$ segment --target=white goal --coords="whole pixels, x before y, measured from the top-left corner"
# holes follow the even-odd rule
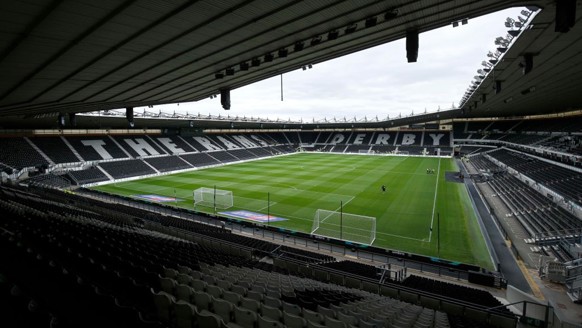
[[[362,244],[370,245],[374,242],[376,235],[376,218],[372,217],[348,213],[318,209],[315,214],[311,234],[338,239],[354,242]]]
[[[202,206],[216,208],[225,209],[229,208],[233,206],[233,195],[232,191],[228,190],[224,190],[212,188],[207,188],[203,187],[197,189],[193,191],[194,203],[195,206]]]

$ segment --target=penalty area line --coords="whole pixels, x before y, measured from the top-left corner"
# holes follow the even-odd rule
[[[321,220],[321,224],[322,223],[332,215],[332,213],[335,213],[339,211],[342,207],[341,205],[340,207],[339,207],[330,213],[327,217]],[[355,196],[351,196],[351,198],[344,203],[343,202],[343,206],[347,205],[350,202],[354,199],[355,199]]]
[[[271,202],[271,204],[263,207],[257,210],[258,211],[263,211],[263,210],[268,208],[268,207],[278,204],[277,202]]]

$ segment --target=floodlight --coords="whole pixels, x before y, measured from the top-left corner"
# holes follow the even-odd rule
[[[357,24],[351,24],[347,26],[345,30],[345,34],[349,34],[355,32],[357,28]]]
[[[338,32],[334,30],[335,31],[330,31],[328,34],[327,39],[330,40],[334,40],[338,38],[339,34]]]
[[[314,37],[311,41],[311,46],[317,45],[317,44],[321,43],[322,39],[322,37],[320,36],[316,36],[318,37]]]
[[[377,23],[377,17],[374,16],[374,17],[367,18],[365,22],[365,27],[367,28],[375,26]]]

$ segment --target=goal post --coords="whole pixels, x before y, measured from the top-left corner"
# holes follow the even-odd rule
[[[213,188],[209,188],[203,187],[197,189],[193,191],[194,203],[195,206],[203,206],[207,207],[225,209],[229,208],[233,206],[233,195],[232,191],[228,190],[224,190]]]
[[[312,227],[311,234],[354,242],[362,244],[371,245],[374,241],[376,237],[376,218],[368,216],[318,209],[315,214]]]

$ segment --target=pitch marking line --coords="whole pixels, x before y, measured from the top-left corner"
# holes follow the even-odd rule
[[[376,232],[377,236],[379,234],[399,238],[411,240],[424,242],[427,239],[425,238],[423,239],[408,237],[400,235],[386,233],[380,232]]]
[[[428,242],[430,243],[431,241],[433,227],[434,217],[436,206],[437,197],[438,189],[438,185],[440,169],[441,160],[439,157],[439,160],[437,170],[435,188],[435,192],[433,204],[432,214],[430,227],[429,238]]]
[[[341,206],[340,206],[325,218],[321,220],[321,224],[322,223],[327,219],[334,213],[339,211],[341,208]],[[347,205],[350,202],[354,199],[355,199],[355,196],[351,196],[351,198],[343,204],[343,206]]]
[[[263,207],[257,210],[258,211],[264,211],[262,210],[269,208],[267,207],[272,206],[278,204],[277,202],[271,202],[271,204]]]

